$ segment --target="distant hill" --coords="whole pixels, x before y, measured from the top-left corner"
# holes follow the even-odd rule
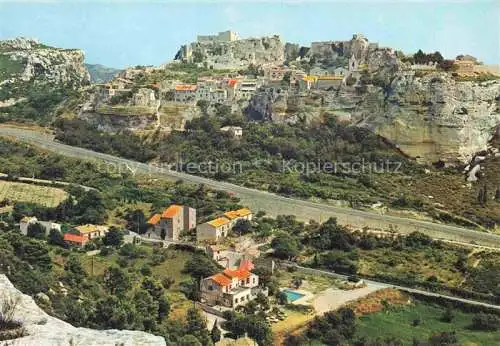
[[[111,68],[98,64],[85,64],[86,67],[90,74],[92,83],[101,83],[108,82],[120,72],[123,70],[112,68]]]

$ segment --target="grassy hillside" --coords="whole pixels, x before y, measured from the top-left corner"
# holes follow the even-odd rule
[[[455,316],[451,322],[444,322],[443,318],[446,308],[442,306],[423,302],[417,302],[413,305],[398,307],[393,307],[387,310],[363,316],[358,319],[356,336],[360,338],[364,337],[370,339],[380,338],[387,339],[392,337],[401,340],[404,345],[411,345],[414,339],[423,340],[428,340],[429,336],[435,333],[442,332],[456,332],[457,337],[460,345],[496,345],[500,339],[500,331],[489,332],[472,330],[471,327],[472,323],[473,313],[467,313],[460,310],[454,310]],[[416,321],[420,321],[418,325],[414,325]]]

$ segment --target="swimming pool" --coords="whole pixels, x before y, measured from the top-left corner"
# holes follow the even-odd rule
[[[289,302],[291,303],[305,296],[306,295],[287,289],[283,290],[283,291],[286,295],[288,299]]]

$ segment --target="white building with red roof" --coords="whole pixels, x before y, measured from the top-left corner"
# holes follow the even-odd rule
[[[211,276],[202,280],[200,286],[202,303],[204,303],[212,306],[219,305],[230,308],[234,308],[238,306],[243,305],[256,298],[259,293],[263,293],[267,296],[267,289],[259,287],[259,276],[244,268],[239,269],[226,269],[222,272]]]

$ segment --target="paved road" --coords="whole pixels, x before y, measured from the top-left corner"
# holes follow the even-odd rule
[[[313,219],[319,221],[323,221],[332,216],[337,218],[340,224],[349,224],[358,227],[365,227],[376,228],[385,230],[392,229],[401,233],[409,233],[417,230],[436,238],[462,242],[474,242],[481,245],[500,248],[500,236],[490,233],[480,232],[458,227],[414,219],[379,214],[284,197],[263,191],[248,188],[225,182],[218,181],[174,171],[148,164],[141,163],[77,147],[70,146],[54,141],[50,135],[24,129],[8,127],[0,125],[0,136],[8,136],[22,140],[48,150],[64,155],[78,158],[95,160],[102,168],[112,172],[144,173],[157,174],[173,179],[181,179],[186,182],[206,185],[214,188],[231,192],[238,196],[244,204],[255,210],[262,210],[272,217],[281,214],[289,214],[296,215],[298,219],[306,221]]]
[[[370,280],[363,279],[364,282],[371,286],[375,287],[379,287],[380,289],[387,288],[393,288],[410,293],[421,294],[426,296],[435,297],[440,297],[448,300],[461,302],[473,305],[482,306],[495,309],[500,310],[500,306],[473,300],[450,296],[422,290],[396,285],[381,282]],[[299,266],[294,263],[290,262],[291,263],[285,263],[285,265],[298,267],[298,270],[304,271],[308,273],[313,273],[322,274],[339,278],[347,281],[347,276],[329,271],[321,270]]]

